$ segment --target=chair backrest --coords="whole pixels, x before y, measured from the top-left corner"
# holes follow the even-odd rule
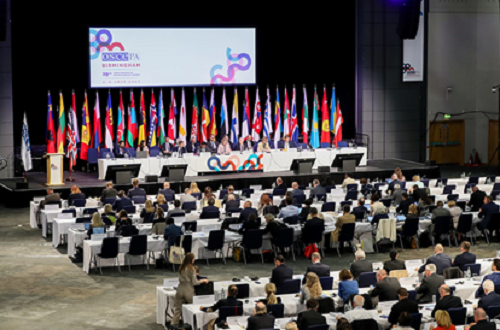
[[[335,312],[335,304],[332,298],[330,297],[320,297],[322,298],[318,298],[317,300],[319,304],[318,308],[318,312],[321,314],[325,314],[333,312]]]
[[[488,181],[488,183],[495,183],[496,179],[496,176],[494,175],[491,175],[487,176],[485,180],[485,185]]]
[[[112,221],[108,218],[110,217],[104,216],[101,218],[103,223],[107,226],[111,226],[113,224]]]
[[[158,204],[157,206],[163,209],[164,212],[168,212],[169,206],[168,208],[168,204]],[[172,195],[166,195],[169,196],[174,196]]]
[[[76,218],[76,210],[74,209],[66,209],[61,211],[63,212],[61,213],[71,213],[73,218]]]
[[[326,142],[321,142],[320,147],[321,148],[329,148],[330,146],[330,144]]]
[[[320,283],[323,290],[332,290],[333,288],[333,277],[319,277]]]
[[[297,224],[301,223],[302,217],[298,215],[293,215],[295,216],[291,216],[284,218],[283,222],[286,224],[296,225]]]
[[[167,194],[165,195],[164,196],[166,201],[174,201],[175,197],[175,195],[171,194]]]
[[[82,217],[80,218],[76,218],[75,224],[76,223],[91,223],[91,218],[87,217]]]
[[[197,230],[197,221],[186,221],[182,223],[183,227],[184,225],[185,231],[189,231],[196,232]]]
[[[471,176],[470,178],[469,176],[468,184],[478,184],[479,182],[479,177],[477,176]]]
[[[274,319],[283,318],[284,318],[284,304],[275,304],[269,305],[268,303],[267,308],[267,312],[271,314],[276,318]]]
[[[219,199],[223,199],[227,194],[228,196],[228,190],[226,189],[222,189],[224,190],[220,190],[219,193]]]
[[[265,206],[263,210],[263,215],[266,215],[270,213],[276,216],[278,215],[280,211],[279,212],[279,207],[275,205],[268,205],[270,206]]]
[[[348,200],[357,200],[357,191],[353,190],[349,191],[347,191],[345,198],[346,202]]]
[[[448,181],[448,179],[446,178],[438,178],[436,181],[436,187],[438,187],[438,184],[441,183],[446,186]]]
[[[200,219],[219,219],[220,217],[220,211],[214,211],[212,212],[202,212],[200,215]]]
[[[464,270],[467,271],[470,267],[470,269],[472,276],[480,276],[481,272],[481,264],[465,264],[464,266]]]
[[[130,240],[129,253],[131,255],[143,255],[147,254],[148,250],[147,243],[147,235],[133,235]]]
[[[456,201],[456,206],[460,207],[463,213],[464,212],[466,211],[466,201]]]
[[[307,231],[305,227],[302,232],[302,240],[305,244],[316,243],[320,243],[323,239],[323,234],[322,225],[320,224],[314,224],[316,225],[311,225],[307,227]]]
[[[326,194],[316,194],[315,196],[318,200],[319,201],[325,201],[326,203]]]
[[[276,188],[274,189],[273,190],[273,196],[284,196],[286,193],[286,189],[282,189]]]
[[[97,212],[98,212],[98,209],[96,208],[88,208],[83,210],[83,215],[92,215]]]
[[[326,202],[322,205],[321,212],[334,212],[335,210],[336,203],[334,202]]]
[[[132,158],[136,158],[136,149],[132,147],[128,147],[130,148],[125,148],[125,152]]]
[[[423,179],[419,180],[424,184],[425,187],[429,187],[429,185],[430,179]]]
[[[191,195],[197,199],[197,200],[201,200],[202,196],[202,193],[192,193]]]
[[[475,185],[476,187],[476,183],[467,183],[464,188],[464,193],[468,193],[467,192],[468,189],[472,189]]]
[[[119,238],[117,237],[107,237],[102,240],[102,241],[100,257],[106,259],[112,258],[116,258],[118,256],[119,250]]]
[[[245,284],[235,284],[235,285],[238,289],[238,294],[236,298],[239,299],[249,298],[250,296],[250,288],[248,283],[243,283]]]
[[[358,188],[358,184],[357,183],[353,183],[351,184],[347,184],[346,188],[348,192],[349,191],[352,190],[356,190],[356,192]]]
[[[144,195],[134,195],[136,196],[132,196],[132,201],[133,201],[135,205],[140,204],[145,204],[146,198],[146,196]]]
[[[305,200],[305,195],[303,194],[301,195],[295,195],[294,198],[296,199],[296,203],[299,204],[303,204]]]
[[[188,253],[192,251],[192,235],[184,235],[183,246],[185,253]],[[177,236],[176,239],[175,246],[180,246],[180,242],[181,236]]]
[[[473,214],[470,213],[466,214],[462,213],[459,217],[458,225],[457,228],[457,232],[464,233],[464,234],[470,232],[472,229]]]
[[[75,199],[73,200],[72,201],[72,205],[76,207],[85,207],[86,205],[86,199]]]
[[[420,330],[421,326],[422,319],[423,315],[422,313],[412,313],[410,315],[412,319],[411,327],[415,330]]]
[[[153,223],[154,218],[156,215],[156,213],[152,212],[150,213],[146,213],[145,217],[144,218],[143,223]]]
[[[366,211],[363,211],[359,212],[353,212],[351,213],[355,216],[355,220],[357,221],[361,221],[363,220],[366,213]]]
[[[158,147],[151,147],[150,146],[149,153],[151,157],[155,157],[159,155],[160,151],[160,148]]]
[[[466,315],[467,311],[466,307],[461,307],[459,308],[452,308],[448,309],[448,313],[451,319],[453,325],[457,326],[458,325],[465,325],[466,323]]]
[[[493,189],[493,190],[490,195],[491,195],[491,197],[495,200],[497,199],[497,195],[499,195],[500,193],[500,187],[497,191],[497,189]]]
[[[279,234],[276,240],[276,245],[283,248],[286,247],[290,247],[293,245],[294,239],[294,229],[292,228],[280,228],[278,232]]]
[[[330,329],[330,325],[328,324],[322,324],[318,325],[312,325],[307,328],[309,330],[328,330]]]
[[[301,280],[299,279],[287,279],[281,284],[280,293],[281,294],[292,294],[299,293],[300,291]]]
[[[341,148],[348,147],[348,143],[345,141],[341,141],[339,142],[338,143],[338,147]]]
[[[459,195],[457,194],[448,194],[447,199],[449,201],[457,201],[459,197]]]
[[[255,229],[251,230],[248,230],[244,232],[243,239],[242,241],[245,248],[250,249],[259,249],[262,247],[263,239],[263,231],[259,229]]]
[[[340,204],[342,208],[344,205],[348,205],[352,206],[353,203],[352,200],[349,200],[345,201],[341,201]]]
[[[386,208],[390,207],[391,203],[391,199],[380,199],[379,202],[381,202]]]
[[[490,321],[491,321],[496,317],[500,315],[500,305],[495,305],[497,306],[492,306],[488,307],[486,312]]]
[[[196,205],[196,201],[191,201],[187,202],[184,202],[181,207],[182,210],[196,210],[197,206]]]
[[[212,250],[222,249],[224,245],[225,231],[223,230],[211,230],[209,234],[207,249]]]
[[[113,206],[116,200],[116,198],[105,198],[104,202],[104,206],[105,205],[109,204]]]
[[[418,234],[419,226],[419,218],[408,218],[410,219],[406,219],[405,222],[404,227],[401,233],[402,236],[414,236]]]
[[[97,164],[99,157],[99,153],[97,148],[92,148],[88,149],[88,163],[91,164]]]
[[[408,299],[410,300],[417,301],[417,291],[415,290],[408,290]]]
[[[129,214],[134,214],[136,211],[136,207],[133,205],[127,205],[129,206],[124,206],[123,209],[124,210]]]
[[[351,241],[354,239],[355,229],[356,224],[354,223],[345,223],[342,225],[342,229],[338,239],[339,242],[346,242]]]
[[[378,324],[376,320],[374,319],[363,319],[359,320],[356,320],[350,323],[353,330],[373,330],[378,329]]]
[[[227,317],[235,316],[239,316],[243,315],[243,306],[235,306],[233,307],[227,306],[223,307],[222,306],[219,310],[219,318],[221,321],[225,321]]]
[[[370,285],[374,285],[377,283],[376,274],[375,272],[364,272],[360,274],[359,281],[359,288],[363,288],[370,287]]]
[[[456,185],[446,185],[443,189],[443,193],[441,194],[445,195],[452,194],[454,189],[456,189]]]
[[[450,230],[450,226],[451,216],[439,216],[435,218],[435,231],[436,235],[447,234],[448,234]]]
[[[242,195],[248,198],[250,198],[251,194],[254,194],[254,189],[249,188],[245,188],[243,189],[242,190]]]

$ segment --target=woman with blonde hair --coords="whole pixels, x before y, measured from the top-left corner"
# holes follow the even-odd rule
[[[274,283],[267,283],[265,287],[266,294],[267,298],[263,299],[262,299],[258,302],[261,302],[266,305],[272,305],[281,303],[281,299],[275,295],[276,291],[276,287]]]
[[[114,225],[116,221],[116,214],[112,209],[112,208],[111,204],[106,204],[104,207],[104,212],[100,215],[103,217],[107,217]]]
[[[143,221],[145,224],[148,220],[150,224],[151,223],[154,216],[150,215],[156,213],[156,207],[154,207],[151,201],[152,200],[146,200],[145,204],[145,208],[141,210],[140,216],[143,220]]]
[[[201,192],[199,188],[198,187],[196,182],[192,182],[190,185],[191,194],[192,193],[199,193]]]
[[[436,322],[438,326],[436,327],[432,324],[431,323],[430,330],[455,330],[455,326],[453,325],[449,315],[447,311],[442,310],[438,310],[435,315]]]
[[[315,273],[311,272],[309,272],[306,276],[306,282],[302,289],[302,293],[300,297],[300,301],[303,305],[308,299],[312,298],[317,299],[321,297],[322,292],[322,288],[320,283],[319,278]]]
[[[162,205],[166,204],[166,200],[163,194],[159,194],[157,197],[155,204],[158,205]]]
[[[258,143],[257,148],[257,152],[271,152],[271,148],[269,144],[268,138],[265,135],[262,139],[262,141]]]
[[[463,211],[462,210],[459,206],[457,206],[455,201],[453,200],[451,200],[448,202],[448,206],[450,214],[453,218],[453,225],[454,229],[457,229],[459,218]],[[461,236],[460,233],[459,236]]]
[[[93,229],[99,228],[103,228],[104,230],[104,234],[106,231],[106,227],[104,223],[102,221],[100,214],[97,212],[95,212],[92,217],[92,221],[88,228],[87,235],[88,238],[92,238],[91,237],[93,233]]]
[[[179,284],[177,288],[174,305],[174,314],[173,319],[171,324],[174,325],[178,324],[181,316],[182,309],[182,305],[186,303],[188,304],[192,304],[193,298],[195,291],[194,287],[202,283],[208,283],[208,279],[202,279],[198,281],[195,270],[193,264],[195,260],[195,257],[193,253],[187,253],[179,269]]]

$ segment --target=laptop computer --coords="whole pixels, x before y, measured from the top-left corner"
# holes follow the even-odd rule
[[[104,227],[99,227],[101,228],[93,228],[93,233],[96,234],[104,234]]]
[[[386,178],[385,180],[387,184],[390,184],[392,181],[392,179],[390,178]]]
[[[365,204],[364,206],[368,212],[369,210],[370,212],[370,205],[369,204]]]
[[[88,230],[91,223],[84,223],[85,229],[86,230]]]
[[[147,151],[137,151],[136,154],[136,158],[139,159],[144,158],[148,158],[148,154]]]

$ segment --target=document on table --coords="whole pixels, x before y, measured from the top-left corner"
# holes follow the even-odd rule
[[[372,262],[372,267],[374,272],[379,270],[383,269],[383,263],[381,262],[374,262],[373,264]]]
[[[215,302],[215,295],[203,295],[201,296],[193,296],[193,304],[196,305],[201,305],[205,306],[214,304]]]

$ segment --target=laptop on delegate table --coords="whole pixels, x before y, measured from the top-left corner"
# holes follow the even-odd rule
[[[147,151],[137,151],[136,153],[136,157],[137,159],[141,159],[148,158],[148,154]]]

